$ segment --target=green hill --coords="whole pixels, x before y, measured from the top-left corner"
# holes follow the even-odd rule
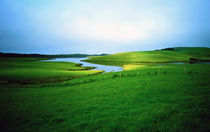
[[[169,48],[160,50],[152,51],[140,51],[134,52],[120,53],[109,55],[104,56],[92,57],[90,59],[84,60],[88,62],[99,63],[109,62],[118,63],[118,62],[123,64],[128,63],[136,63],[134,62],[143,63],[148,63],[171,62],[185,62],[190,61],[190,58],[209,58],[210,56],[210,48],[194,47],[178,47],[174,48]]]
[[[174,48],[176,52],[187,54],[192,56],[196,58],[210,58],[210,48],[204,47],[176,47]]]

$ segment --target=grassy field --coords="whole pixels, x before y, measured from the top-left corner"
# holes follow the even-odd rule
[[[92,70],[88,70],[93,68],[89,67],[82,67],[79,65],[74,63],[66,62],[53,62],[41,61],[39,60],[44,60],[46,59],[30,58],[17,58],[19,57],[13,58],[3,57],[1,58],[0,59],[1,64],[0,67],[0,83],[8,83],[6,82],[13,83],[29,84],[36,83],[54,82],[65,81],[71,79],[98,73],[102,72],[103,71]]]
[[[92,132],[94,131],[103,132],[116,132],[120,131],[139,132],[201,132],[210,131],[210,78],[210,64],[170,64],[163,66],[155,66],[157,65],[139,67],[134,65],[126,65],[127,71],[111,73],[99,74],[88,76],[85,72],[89,70],[80,70],[85,68],[76,66],[74,63],[54,62],[38,62],[32,58],[28,60],[20,59],[8,64],[8,60],[1,59],[1,76],[10,79],[18,78],[19,81],[11,83],[0,83],[1,90],[0,95],[0,131],[45,131]],[[13,64],[17,68],[26,67],[22,69],[31,69],[30,72],[25,72],[24,77],[19,77],[16,72],[10,73],[11,77],[3,72],[14,68]],[[46,71],[48,78],[46,79],[41,76],[36,75],[37,79],[31,81],[37,83],[28,83],[24,84],[20,83],[26,80],[30,80],[31,74],[36,74],[35,68],[39,70]],[[61,80],[45,81],[55,74],[49,72],[60,71],[56,78],[62,78],[64,71],[69,72],[69,76],[68,81]],[[73,79],[71,74],[75,69],[80,71],[83,77]],[[90,71],[92,75],[99,71],[94,72]]]

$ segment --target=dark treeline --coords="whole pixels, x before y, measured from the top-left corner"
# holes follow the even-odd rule
[[[31,58],[29,57],[42,58],[78,58],[92,56],[100,56],[109,55],[107,54],[90,54],[92,55],[86,54],[62,54],[50,55],[34,54],[27,54],[11,53],[1,53],[0,51],[0,57],[26,57]]]

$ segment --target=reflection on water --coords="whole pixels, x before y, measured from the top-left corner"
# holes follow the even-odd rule
[[[123,68],[122,67],[114,66],[102,65],[98,64],[94,64],[86,62],[80,61],[82,60],[89,59],[87,58],[55,58],[57,59],[49,60],[44,60],[47,61],[61,61],[70,62],[79,63],[83,65],[81,66],[88,67],[97,67],[93,70],[102,70],[106,72],[112,72],[110,71],[114,72],[123,71]]]
[[[190,64],[210,64],[210,62],[190,62]]]
[[[186,62],[184,63],[184,62],[170,62],[170,63],[158,63],[157,65],[159,66],[164,66],[169,64],[187,64]],[[189,64],[189,63],[188,64]]]
[[[168,63],[159,63],[156,65],[160,66],[164,66],[170,64],[210,64],[210,62],[172,62]]]

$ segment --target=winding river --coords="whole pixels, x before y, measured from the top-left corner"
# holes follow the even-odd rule
[[[93,70],[102,70],[106,72],[114,72],[123,71],[123,68],[122,67],[114,66],[103,65],[90,63],[81,61],[82,60],[89,59],[87,58],[55,58],[57,59],[47,60],[43,60],[46,61],[63,61],[68,62],[79,63],[83,65],[81,66],[88,67],[97,67]]]
[[[83,65],[81,66],[88,67],[97,67],[93,69],[96,70],[102,70],[106,73],[107,72],[114,72],[123,71],[123,68],[118,66],[113,66],[105,65],[95,64],[82,61],[80,60],[84,60],[89,58],[54,58],[56,59],[48,60],[43,60],[46,61],[63,61],[68,62],[79,63]],[[210,64],[210,62],[198,62],[194,63],[184,62],[173,62],[169,63],[156,63],[157,66],[164,66],[170,64]]]

